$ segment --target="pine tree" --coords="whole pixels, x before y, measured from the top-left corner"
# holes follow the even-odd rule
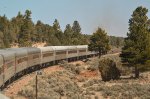
[[[4,36],[3,32],[0,31],[0,48],[4,48],[5,47],[4,43],[3,39],[4,41]]]
[[[10,35],[11,31],[10,22],[9,21],[5,15],[2,17],[0,17],[0,31],[3,32],[3,40],[4,46],[8,48],[9,46],[10,48],[10,44],[12,40],[11,33]]]
[[[123,63],[125,63],[129,65],[130,66],[135,67],[135,78],[138,78],[139,76],[139,72],[141,68],[141,67],[147,60],[150,56],[150,49],[149,51],[150,45],[150,40],[149,36],[150,34],[148,30],[148,18],[146,14],[148,13],[148,9],[145,8],[141,6],[139,7],[137,7],[133,12],[132,17],[129,21],[129,33],[127,33],[127,38],[125,38],[125,44],[123,48],[122,49],[122,54],[120,55]]]
[[[81,28],[78,21],[74,21],[72,28],[73,33],[73,37],[76,38],[80,36],[81,32]]]
[[[57,19],[56,18],[53,24],[53,27],[55,31],[61,31],[59,23]]]
[[[120,39],[118,37],[116,40],[116,47],[119,48],[120,44]]]
[[[65,45],[71,45],[71,41],[72,37],[71,39],[72,35],[73,32],[71,27],[70,24],[67,24],[65,29],[64,32],[65,40],[64,38],[65,42]]]
[[[89,37],[86,35],[81,34],[81,28],[78,21],[74,21],[72,28],[69,23],[68,25],[67,23],[65,31],[63,33],[62,31],[59,24],[58,20],[56,18],[52,26],[48,25],[50,24],[45,24],[40,21],[37,22],[37,24],[35,24],[32,22],[31,15],[31,11],[27,10],[26,10],[25,14],[21,14],[21,12],[18,12],[17,16],[13,17],[12,19],[8,20],[6,16],[0,16],[0,47],[3,48],[10,47],[15,44],[19,45],[19,47],[27,47],[32,45],[32,43],[41,42],[45,42],[49,45],[76,45],[87,44],[89,41]]]
[[[61,31],[59,23],[57,19],[56,18],[53,24],[53,27],[56,38],[58,39],[61,45],[64,45],[64,33]]]
[[[11,22],[13,30],[11,32],[14,34],[12,35],[16,37],[14,37],[14,42],[17,43],[18,43],[19,38],[19,34],[21,30],[21,26],[23,25],[24,17],[21,13],[22,12],[18,12],[18,15],[16,17],[12,18]]]
[[[32,45],[31,39],[31,35],[33,26],[31,19],[31,11],[27,10],[26,11],[24,17],[24,21],[22,27],[21,25],[21,30],[19,36],[19,46],[24,47],[28,47]]]
[[[93,34],[90,38],[89,50],[92,51],[96,51],[97,52],[98,50],[99,54],[99,59],[102,54],[106,54],[109,49],[110,49],[109,42],[109,37],[108,37],[106,32],[100,28],[99,27],[95,33],[93,33]]]
[[[43,23],[41,21],[37,21],[37,23],[35,27],[36,29],[36,41],[39,42],[43,42],[43,33],[44,35],[43,31],[44,33],[43,27]]]

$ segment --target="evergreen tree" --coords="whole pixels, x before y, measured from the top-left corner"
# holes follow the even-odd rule
[[[71,27],[70,24],[67,24],[65,29],[64,32],[65,40],[64,38],[65,42],[65,45],[71,45],[71,41],[72,37],[71,39],[72,35],[73,32]]]
[[[64,31],[64,35],[67,37],[71,37],[72,35],[72,29],[70,25],[71,24],[67,24],[65,30]]]
[[[24,17],[24,21],[22,27],[21,25],[21,30],[19,36],[19,46],[24,47],[28,47],[32,45],[31,39],[31,35],[33,26],[31,19],[31,11],[27,10],[26,11]]]
[[[18,15],[16,17],[12,18],[11,23],[13,30],[12,31],[14,38],[14,42],[17,43],[18,43],[19,34],[21,30],[21,26],[23,25],[24,17],[21,13],[22,12],[18,12]]]
[[[73,37],[76,38],[80,36],[81,32],[81,28],[78,21],[74,21],[72,28],[73,33]]]
[[[124,38],[122,37],[109,36],[109,42],[111,46],[114,46],[118,48],[118,47],[122,47],[124,44]]]
[[[53,27],[49,26],[50,25],[46,25],[48,29],[45,30],[49,30],[45,32],[48,34],[44,37],[47,38],[47,44],[48,46],[52,46],[53,45],[54,46],[61,45],[61,43],[57,37],[56,38],[56,33],[54,32],[56,32]],[[58,32],[58,31],[57,30],[57,32]]]
[[[53,38],[50,36],[55,35],[55,31],[54,31],[53,27],[47,24],[44,24],[42,31],[43,29],[43,41],[45,42],[49,41],[47,40]]]
[[[53,24],[53,27],[55,31],[61,31],[59,23],[57,19],[56,18]]]
[[[107,58],[103,58],[105,59],[101,59],[99,62],[99,66],[98,67],[101,74],[101,77],[103,81],[110,81],[111,79],[115,80],[119,79],[121,75],[120,72],[120,71],[117,67],[117,65],[115,61],[111,59]]]
[[[92,51],[98,51],[99,53],[99,59],[102,54],[106,54],[107,52],[110,48],[109,43],[109,39],[106,32],[100,28],[99,27],[95,33],[93,33],[93,34],[90,38],[89,50]]]
[[[4,36],[3,32],[0,31],[0,48],[4,48],[5,47],[4,42]]]
[[[84,41],[81,39],[83,39],[83,35],[81,33],[81,29],[80,25],[78,21],[74,21],[73,23],[72,30],[73,31],[72,36],[72,44],[75,45],[79,45],[83,44]]]
[[[53,24],[53,27],[56,38],[59,40],[60,44],[61,46],[61,44],[64,45],[64,35],[60,28],[60,27],[59,23],[57,19],[56,18]]]
[[[129,65],[130,66],[135,67],[135,77],[138,78],[139,76],[139,72],[141,68],[142,65],[149,59],[150,55],[150,36],[149,38],[150,32],[148,30],[148,18],[146,14],[148,13],[148,9],[145,8],[141,6],[139,7],[137,7],[134,12],[133,11],[132,17],[129,21],[129,33],[127,33],[127,38],[125,38],[125,44],[123,48],[122,49],[122,54],[120,55],[123,63],[125,63]]]
[[[58,38],[54,35],[52,34],[50,37],[52,38],[49,38],[48,43],[49,46],[60,46],[61,44],[61,43]]]
[[[6,16],[5,15],[2,17],[0,17],[0,30],[3,34],[3,42],[6,48],[7,46],[7,48],[10,47],[10,43],[12,40],[11,33],[10,35],[11,31],[10,27],[11,29],[10,24],[10,23]]]
[[[120,45],[120,41],[118,37],[116,40],[116,46],[118,49]]]
[[[41,21],[37,21],[37,23],[35,27],[36,29],[36,41],[39,42],[43,42],[43,33],[44,35],[43,31],[44,33],[43,27],[43,23]]]
[[[74,20],[72,28],[69,23],[68,25],[67,23],[66,28],[63,33],[62,31],[61,31],[59,23],[57,19],[56,18],[52,26],[48,25],[50,24],[45,24],[40,21],[38,21],[35,25],[32,21],[31,16],[31,11],[27,10],[26,10],[25,14],[21,14],[21,12],[18,12],[18,15],[9,20],[7,18],[4,14],[4,16],[0,16],[0,45],[1,48],[10,47],[15,44],[19,45],[21,47],[31,46],[33,42],[34,43],[41,42],[45,42],[49,45],[84,45],[89,43],[89,41],[90,35],[87,35],[81,34],[81,28],[78,21],[75,21]],[[115,44],[114,42],[113,44]]]

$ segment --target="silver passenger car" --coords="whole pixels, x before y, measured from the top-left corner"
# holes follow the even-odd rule
[[[87,45],[78,45],[77,48],[78,52],[78,56],[83,56],[87,55],[88,47]]]
[[[54,61],[55,60],[54,51],[53,47],[49,46],[47,47],[39,47],[39,48],[41,51],[41,63],[46,63],[52,61]]]
[[[55,51],[54,50],[55,54],[55,60],[57,60],[66,59],[67,57],[67,47],[65,46],[52,46],[52,47]]]
[[[11,78],[11,77],[15,76],[15,68],[16,70],[15,63],[15,53],[12,51],[4,50],[0,50],[0,54],[3,58],[4,63],[3,61],[3,65],[4,75],[4,82],[5,82]],[[1,62],[2,62],[1,60],[0,62]],[[2,63],[0,63],[0,64],[2,64]]]
[[[98,53],[94,51],[87,51],[87,55],[94,55]]]
[[[78,56],[77,47],[78,46],[67,46],[67,50],[68,48],[67,53],[67,58],[77,57]]]
[[[22,49],[26,49],[28,54],[28,67],[31,67],[36,65],[41,64],[41,50],[39,48],[31,47],[27,47],[29,48],[24,48]]]
[[[26,49],[20,48],[11,48],[7,50],[14,51],[16,60],[16,73],[18,73],[22,71],[28,67],[28,53]]]

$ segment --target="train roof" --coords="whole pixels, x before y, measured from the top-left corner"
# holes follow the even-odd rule
[[[39,47],[37,48],[41,49],[42,52],[50,51],[54,51],[53,47],[49,46],[45,47]]]
[[[88,48],[88,45],[78,45],[77,48]]]
[[[68,50],[78,49],[77,48],[77,46],[67,46]]]
[[[29,55],[30,54],[40,53],[42,51],[38,48],[34,47],[24,47],[20,49],[27,49]]]
[[[72,49],[83,48],[81,49],[86,48],[88,48],[88,45],[79,45],[75,46],[49,46],[47,47],[52,47],[54,51],[55,49],[56,51],[59,50],[57,51],[61,50],[65,50]]]
[[[0,50],[0,55],[1,55],[6,59],[4,60],[8,60],[14,58],[15,58],[15,52],[13,51],[8,50],[4,49],[2,50]]]
[[[67,50],[69,48],[66,46],[50,46],[56,51],[63,50]]]
[[[9,48],[5,50],[7,50],[14,51],[17,57],[19,57],[26,56],[28,53],[27,49],[19,48]]]

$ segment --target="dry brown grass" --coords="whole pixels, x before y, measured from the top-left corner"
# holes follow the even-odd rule
[[[104,98],[113,99],[133,99],[131,98],[141,99],[139,98],[148,99],[150,96],[150,72],[144,73],[141,74],[140,79],[129,79],[112,80],[108,82],[105,82],[101,80],[101,78],[100,74],[97,69],[99,59],[95,58],[94,58],[92,59],[91,59],[87,62],[77,61],[79,62],[65,63],[61,64],[61,66],[56,66],[48,68],[50,69],[45,69],[43,75],[38,77],[38,94],[39,98],[37,99],[60,99],[60,97],[63,99],[106,99]],[[20,90],[17,96],[25,97],[27,99],[33,99],[35,96],[35,79],[33,79],[25,86]],[[114,59],[121,68],[122,68],[120,64],[118,55],[115,54],[115,56],[109,55],[103,56],[106,57],[110,57]],[[22,99],[24,98],[19,98]]]

